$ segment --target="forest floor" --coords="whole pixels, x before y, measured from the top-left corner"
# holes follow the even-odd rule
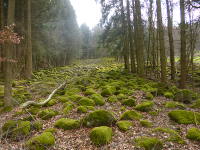
[[[23,80],[17,81],[13,84],[14,96],[16,103],[21,103],[28,100],[42,101],[60,84],[67,80],[67,86],[58,92],[48,104],[39,108],[31,107],[23,110],[19,107],[14,108],[8,112],[1,112],[0,117],[0,128],[2,128],[8,120],[17,120],[30,121],[31,125],[31,129],[26,136],[14,137],[17,134],[6,133],[6,138],[3,129],[0,133],[0,150],[11,150],[28,149],[25,143],[31,138],[43,133],[47,129],[54,128],[56,132],[52,132],[55,138],[55,144],[51,146],[45,144],[43,149],[54,150],[127,150],[135,150],[144,149],[145,144],[138,143],[136,139],[143,137],[157,138],[164,145],[159,149],[168,150],[200,150],[200,134],[198,140],[191,140],[186,137],[188,130],[192,128],[196,128],[200,129],[200,114],[197,114],[197,118],[189,123],[181,124],[171,120],[168,113],[177,110],[183,110],[191,112],[200,112],[200,107],[194,108],[192,104],[185,104],[173,101],[174,96],[172,89],[177,89],[174,87],[163,87],[158,83],[153,81],[140,78],[132,74],[124,72],[122,68],[122,64],[118,64],[112,60],[89,60],[69,66],[40,71],[35,73],[33,79],[29,80]],[[77,129],[67,130],[59,129],[55,127],[55,122],[61,118],[68,118],[82,121],[81,120],[96,110],[105,110],[112,113],[116,121],[123,120],[122,115],[128,111],[134,111],[141,115],[140,119],[131,118],[127,119],[131,124],[126,131],[120,130],[117,124],[113,123],[111,126],[113,133],[112,139],[108,144],[98,147],[93,144],[90,139],[90,133],[93,128],[85,127],[82,123]],[[80,99],[87,97],[88,99],[93,100],[93,94],[102,95],[102,104],[92,104],[80,103]],[[46,114],[50,117],[46,118],[40,114],[45,110],[57,112],[53,115]],[[139,109],[139,105],[146,102],[150,104],[144,109]],[[42,126],[34,129],[35,122],[39,122]],[[135,104],[124,102],[127,100],[133,100]],[[108,90],[107,94],[103,94],[103,90]],[[151,148],[156,150],[160,148]],[[85,111],[81,110],[85,107]]]

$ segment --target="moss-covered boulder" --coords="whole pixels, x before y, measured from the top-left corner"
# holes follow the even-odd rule
[[[116,120],[112,114],[112,113],[109,112],[105,110],[98,110],[93,112],[92,112],[87,115],[83,120],[83,125],[85,125],[87,127],[105,126],[112,126],[112,123],[113,125],[116,121]]]
[[[172,120],[180,124],[200,124],[200,113],[190,111],[182,110],[176,110],[169,112],[168,115],[170,118]]]
[[[39,113],[40,109],[39,107],[32,107],[27,110],[27,111],[33,115],[35,115]]]
[[[175,95],[174,100],[177,101],[185,103],[192,103],[192,101],[197,99],[197,94],[190,90],[186,89],[181,89],[183,90],[179,90]]]
[[[150,101],[144,101],[146,102],[142,102],[141,104],[136,105],[135,109],[139,111],[146,112],[151,111],[154,105],[154,102]]]
[[[68,96],[64,96],[66,95],[62,96],[56,97],[60,103],[61,102],[64,103],[69,101]]]
[[[115,87],[111,86],[105,86],[102,90],[101,94],[103,97],[107,97],[113,95],[116,90]]]
[[[129,98],[131,99],[126,99],[122,101],[122,105],[123,105],[127,106],[132,107],[136,105],[136,102],[134,98]]]
[[[147,92],[145,95],[146,99],[151,100],[154,98],[153,94],[151,92]]]
[[[194,108],[200,108],[200,99],[196,100],[196,101],[192,103],[191,107]]]
[[[112,128],[110,128],[106,126],[102,126],[100,127],[96,127],[91,130],[90,134],[90,138],[93,144],[97,146],[101,146],[107,144],[111,141],[113,133],[112,132]]]
[[[67,97],[67,99],[68,101],[73,102],[77,102],[84,96],[81,96],[77,94],[74,94]]]
[[[39,131],[40,130],[43,128],[43,125],[41,121],[34,121],[31,126],[32,129],[35,130]]]
[[[173,99],[174,98],[174,94],[171,92],[168,91],[164,93],[164,95],[166,98]]]
[[[174,108],[185,109],[185,105],[181,103],[173,101],[168,101],[170,102],[166,102],[165,105],[166,108]]]
[[[142,118],[142,114],[139,113],[135,111],[127,111],[125,112],[124,112],[120,118],[120,120],[138,120]]]
[[[105,104],[105,101],[103,97],[99,94],[93,94],[93,96],[92,94],[90,98],[95,102],[95,105],[97,105],[101,106]]]
[[[41,119],[46,120],[47,120],[57,115],[58,113],[56,111],[49,109],[44,109],[46,110],[41,110],[38,115]]]
[[[66,106],[65,107],[63,110],[63,113],[66,114],[67,114],[73,109],[73,105],[69,104]]]
[[[80,106],[77,108],[77,112],[80,113],[87,113],[88,110],[86,106]]]
[[[49,101],[45,106],[52,106],[56,104],[57,104],[58,100],[57,99],[53,99]]]
[[[153,123],[147,120],[140,120],[140,124],[144,127],[148,127],[148,128],[152,127]]]
[[[166,141],[175,142],[180,144],[184,144],[185,142],[182,138],[177,131],[173,130],[174,129],[166,128],[159,127],[154,129],[153,128],[153,132],[165,133],[169,134],[169,136],[166,140]]]
[[[56,134],[57,129],[55,128],[48,128],[43,131],[45,132],[50,132],[54,134],[55,132]]]
[[[186,137],[189,139],[197,141],[200,141],[200,129],[196,128],[190,128],[187,132],[187,133]]]
[[[158,139],[153,137],[140,137],[136,139],[135,140],[136,143],[138,147],[139,146],[145,149],[146,150],[162,150],[163,146],[162,142]]]
[[[89,89],[85,89],[87,90],[83,93],[87,96],[91,95],[96,94],[96,91],[94,89],[90,88],[87,88]]]
[[[72,119],[64,118],[60,118],[62,119],[57,120],[54,125],[56,128],[60,128],[66,130],[76,129],[80,127],[80,121]]]
[[[107,101],[111,103],[114,103],[118,101],[117,96],[115,95],[108,97]]]
[[[55,139],[52,133],[50,132],[43,132],[43,133],[34,137],[33,137],[27,141],[25,145],[27,149],[28,148],[30,150],[45,150],[49,149],[49,147],[53,146],[55,143]]]
[[[126,131],[130,129],[133,124],[131,121],[127,121],[121,120],[123,121],[119,121],[116,123],[118,128],[122,131]]]
[[[19,120],[19,121],[10,120],[8,121],[3,125],[2,130],[4,134],[5,132],[7,137],[11,137],[15,139],[22,138],[20,137],[26,136],[30,133],[31,125],[30,121],[23,121]]]
[[[83,97],[83,99],[82,97],[78,103],[79,105],[84,106],[94,106],[95,104],[95,103],[92,99],[85,97]]]
[[[117,99],[120,100],[126,99],[128,97],[124,94],[120,93],[117,95]]]

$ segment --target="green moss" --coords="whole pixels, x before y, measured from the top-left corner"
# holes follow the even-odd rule
[[[169,128],[163,128],[160,127],[156,128],[152,131],[155,132],[168,133],[170,135],[168,139],[166,140],[169,141],[175,142],[180,144],[184,144],[185,142],[181,137],[178,132]]]
[[[58,100],[63,103],[70,101],[69,100],[68,96],[60,96],[56,98],[58,99]]]
[[[39,114],[37,113],[41,110],[37,107],[32,107],[27,110],[27,111],[33,115]]]
[[[91,106],[86,106],[88,110],[94,111],[95,109],[95,107]]]
[[[31,128],[38,131],[42,129],[43,127],[43,125],[41,121],[36,121],[32,123]]]
[[[135,108],[135,109],[143,112],[147,112],[151,110],[152,110],[153,106],[154,106],[154,102],[150,101],[146,101],[142,103],[137,105]]]
[[[180,124],[200,124],[200,113],[190,111],[182,110],[176,110],[169,112],[168,115],[170,118],[172,120]]]
[[[92,129],[90,133],[90,138],[93,144],[97,146],[99,146],[107,144],[111,141],[112,137],[112,128],[111,128],[104,126],[100,126],[102,127],[97,127]]]
[[[174,94],[172,92],[168,92],[168,91],[164,93],[164,96],[167,98],[173,99],[174,98]]]
[[[57,112],[53,111],[55,110],[48,109],[44,109],[46,110],[41,110],[38,115],[41,119],[46,120],[47,120],[57,115]]]
[[[199,99],[195,101],[191,106],[193,108],[200,108],[200,99]]]
[[[57,120],[54,125],[56,128],[60,128],[66,130],[76,129],[80,127],[80,121],[71,119],[64,118],[60,118],[62,119]]]
[[[135,99],[131,98],[132,99],[127,99],[122,102],[122,105],[126,105],[127,106],[132,107],[136,105]]]
[[[87,115],[83,120],[83,124],[87,127],[103,126],[110,126],[116,122],[116,120],[112,114],[112,113],[109,112],[105,110],[99,110],[92,112]]]
[[[80,106],[77,108],[77,112],[80,113],[87,113],[88,110],[86,106]]]
[[[63,110],[63,113],[66,114],[67,114],[73,109],[73,105],[69,105],[71,104],[67,105]]]
[[[103,97],[107,97],[113,95],[116,90],[115,87],[109,86],[105,86],[102,90],[101,94]]]
[[[45,106],[52,106],[56,104],[57,104],[57,100],[55,99],[53,99],[49,101]]]
[[[162,142],[158,139],[157,138],[149,137],[140,137],[136,139],[135,140],[136,144],[141,147],[145,149],[146,150],[162,150],[163,146]]]
[[[95,105],[97,105],[101,106],[105,104],[105,100],[103,98],[100,94],[93,94],[92,96],[91,94],[91,98],[95,103]]]
[[[184,89],[183,90],[179,90],[175,95],[174,100],[179,101],[185,103],[191,103],[192,101],[197,99],[197,94],[190,90]]]
[[[69,101],[77,102],[82,98],[84,97],[76,94],[75,94],[73,95],[68,96],[67,100],[68,98],[68,102]]]
[[[140,120],[140,124],[144,127],[152,127],[153,124],[151,124],[153,123],[147,120]]]
[[[19,138],[23,136],[27,136],[30,132],[31,124],[29,121],[16,121],[10,120],[8,121],[3,125],[2,129],[3,133],[7,133],[6,136],[9,137],[15,138]]]
[[[157,111],[150,111],[149,114],[153,116],[158,116],[159,112]]]
[[[120,100],[128,98],[127,97],[127,96],[121,93],[117,95],[117,99]]]
[[[154,97],[151,92],[147,92],[146,95],[146,99],[151,100],[154,98]]]
[[[200,141],[200,129],[196,128],[190,128],[187,133],[186,137],[189,139],[193,140]]]
[[[43,132],[43,133],[28,140],[25,145],[26,145],[27,148],[31,150],[45,150],[49,148],[49,147],[54,145],[55,143],[55,139],[52,133],[50,132]]]
[[[12,111],[13,108],[10,106],[4,106],[6,107],[2,107],[0,110],[0,114]]]
[[[120,118],[120,120],[138,120],[142,118],[142,114],[139,113],[135,111],[127,111],[125,112],[124,112]]]
[[[44,130],[44,132],[47,132],[56,133],[57,130],[54,128],[46,128],[48,129]]]
[[[93,88],[87,88],[89,89],[85,89],[87,90],[83,93],[87,96],[91,95],[96,94],[95,90],[91,89]]]
[[[170,102],[166,102],[165,105],[166,108],[176,108],[185,109],[185,105],[181,103],[172,101],[168,101]]]
[[[107,100],[108,102],[113,103],[118,101],[117,96],[113,95],[114,96],[110,96]]]
[[[83,97],[83,99],[82,97],[78,103],[79,105],[84,106],[94,106],[95,104],[95,103],[92,99],[85,97]]]
[[[119,121],[116,123],[119,129],[123,131],[125,131],[129,130],[132,125],[133,125],[132,122],[128,121]]]

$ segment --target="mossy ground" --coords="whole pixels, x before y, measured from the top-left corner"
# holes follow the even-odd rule
[[[187,124],[190,124],[191,128],[195,126],[199,129],[198,101],[195,93],[190,91],[182,92],[186,95],[187,99],[191,100],[191,104],[182,104],[188,102],[179,95],[180,90],[173,86],[164,85],[159,83],[138,77],[133,74],[123,71],[121,64],[116,63],[112,60],[105,60],[110,63],[100,62],[94,63],[90,61],[86,63],[79,63],[71,66],[55,68],[51,70],[44,70],[34,73],[34,77],[29,81],[16,82],[13,87],[21,100],[31,98],[33,94],[36,100],[43,100],[59,85],[56,83],[61,83],[67,79],[67,86],[58,92],[46,106],[42,107],[31,107],[26,110],[14,109],[10,112],[4,113],[0,120],[0,126],[9,118],[18,121],[22,121],[29,120],[30,124],[30,128],[29,133],[23,135],[23,142],[20,137],[17,142],[9,139],[9,144],[16,146],[19,150],[21,144],[26,144],[29,142],[33,150],[38,148],[45,149],[41,145],[33,144],[35,140],[31,144],[29,139],[40,139],[41,135],[52,137],[50,145],[46,140],[46,148],[50,149],[53,145],[58,149],[87,149],[96,149],[96,146],[101,146],[101,149],[105,149],[108,147],[111,149],[135,149],[132,147],[139,146],[147,149],[156,143],[159,145],[158,150],[163,142],[163,149],[188,149],[197,147],[196,143],[182,143],[186,138],[195,140],[198,136],[193,134],[193,129],[187,130]],[[102,141],[92,142],[89,137],[93,127],[100,127],[107,126],[107,128],[112,129],[112,135]],[[143,142],[129,142],[131,140],[142,135]],[[8,145],[3,143],[4,149],[9,149]],[[99,131],[99,136],[103,137],[102,132],[109,130]],[[17,128],[11,122],[11,129]],[[184,133],[188,130],[188,136]],[[175,102],[171,100],[176,100],[181,102]],[[155,131],[154,127],[158,127]],[[10,113],[15,115],[9,115]]]

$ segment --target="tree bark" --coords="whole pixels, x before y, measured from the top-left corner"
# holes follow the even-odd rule
[[[180,30],[181,34],[181,47],[180,52],[181,56],[180,61],[181,69],[180,84],[180,88],[185,88],[186,86],[187,69],[186,51],[186,31],[185,16],[185,5],[184,0],[180,0],[180,11],[181,21],[180,28],[181,32]]]
[[[3,4],[4,1],[2,0],[0,0],[0,30],[3,28],[4,24],[4,17]],[[4,46],[0,45],[0,57],[4,58],[2,57],[4,57],[3,54],[3,47]],[[3,72],[3,62],[0,62],[0,72]]]
[[[135,0],[135,11],[134,11],[136,15],[135,14],[135,18],[134,21],[136,22],[135,25],[135,39],[136,39],[138,40],[134,42],[137,42],[136,48],[137,62],[137,68],[139,76],[144,77],[144,69],[145,65],[144,56],[144,36],[143,25],[141,15],[141,7],[140,2],[139,0]]]
[[[5,72],[4,76],[5,78],[4,95],[4,101],[6,106],[11,106],[13,105],[12,96],[12,62],[8,60],[12,60],[12,52],[14,48],[14,46],[10,43],[9,42],[5,44],[5,55],[6,59],[5,64]],[[14,23],[15,19],[15,0],[9,0],[8,3],[8,12],[7,25],[12,25]]]
[[[173,24],[172,19],[173,15],[172,12],[173,10],[170,11],[170,9],[174,9],[172,7],[170,8],[169,4],[169,0],[166,0],[167,10],[168,27],[168,33],[169,41],[170,51],[170,55],[171,71],[171,79],[174,80],[175,78],[175,64],[174,51],[174,47],[173,32]]]
[[[159,42],[160,55],[161,71],[161,80],[162,82],[166,82],[166,56],[165,52],[164,37],[164,32],[162,20],[161,2],[160,0],[156,0],[157,6],[157,24],[158,28]]]
[[[31,27],[31,0],[27,0],[27,50],[25,52],[25,77],[29,79],[30,77],[31,79],[32,73],[32,40],[31,36],[32,34],[31,30],[32,32]]]
[[[133,43],[133,33],[130,17],[130,5],[129,0],[127,0],[127,17],[128,29],[128,33],[129,41],[128,39],[129,43],[130,51],[131,65],[131,72],[134,73],[136,72],[135,57],[135,51]]]

